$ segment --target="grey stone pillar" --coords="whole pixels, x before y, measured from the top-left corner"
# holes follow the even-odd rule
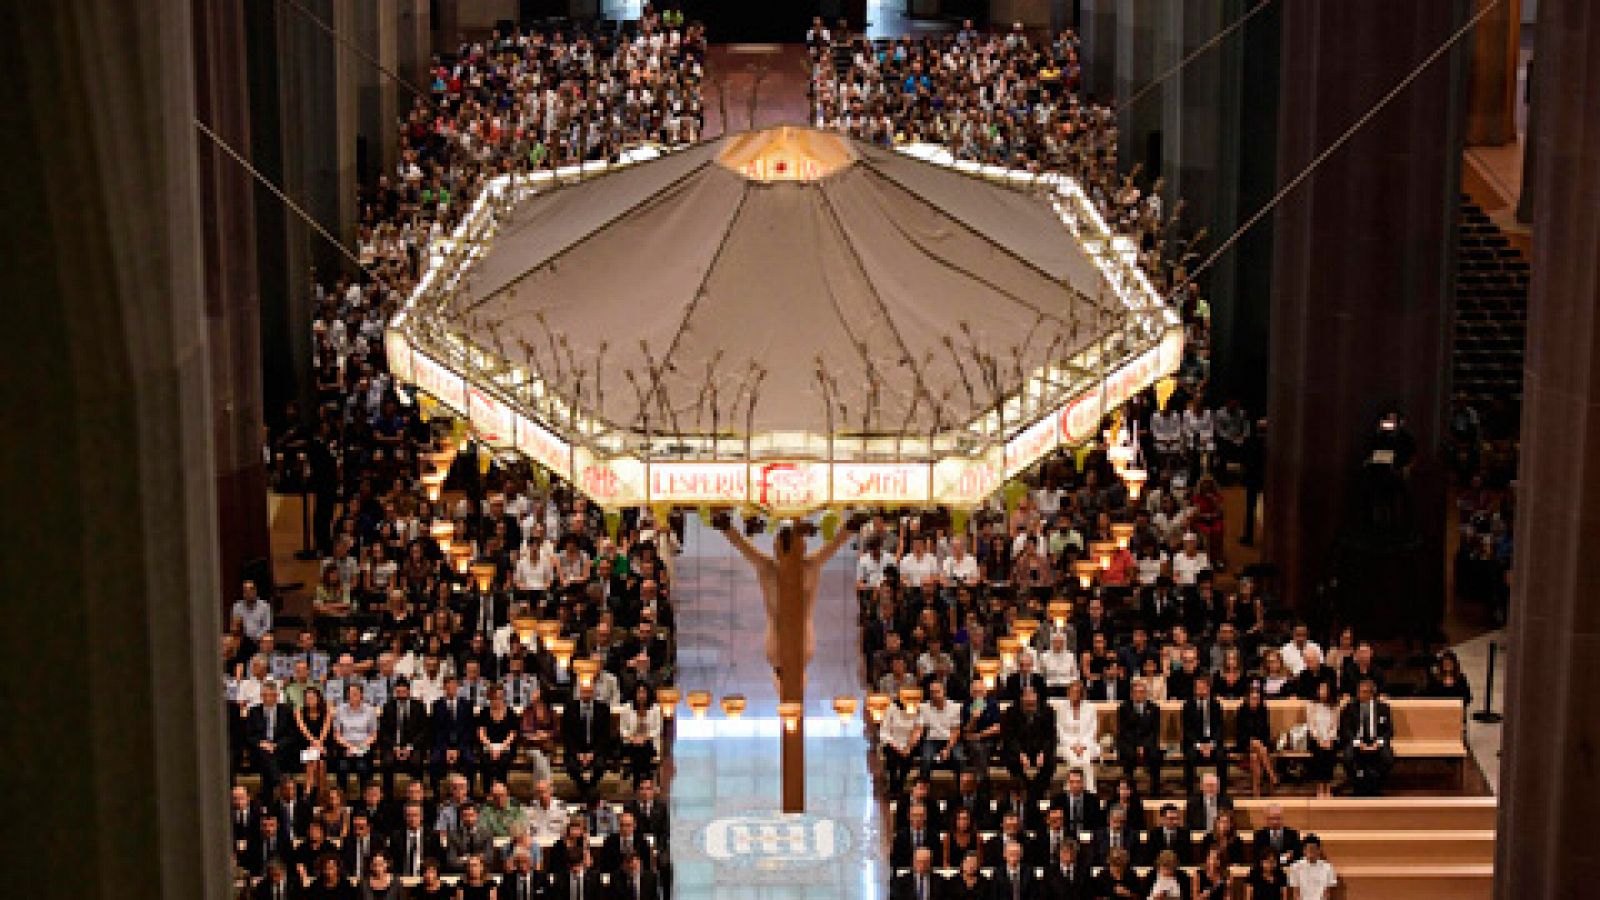
[[[358,145],[364,149],[364,159],[358,160],[362,181],[370,181],[380,173],[393,173],[397,159],[396,120],[403,101],[408,109],[412,91],[400,86],[388,72],[399,74],[400,51],[400,21],[403,8],[410,0],[375,0],[358,4],[354,11],[357,24],[354,39],[368,59],[347,50],[356,82],[358,113]]]
[[[1600,271],[1595,263],[1600,246],[1600,136],[1592,126],[1600,92],[1600,9],[1587,0],[1540,0],[1535,73],[1543,109],[1530,141],[1538,146],[1539,162],[1524,384],[1522,433],[1501,777],[1495,896],[1504,900],[1540,900],[1587,896],[1592,889],[1591,873],[1600,856],[1589,828],[1595,799],[1600,793],[1600,633],[1600,571],[1594,564],[1594,538],[1600,534]]]
[[[0,266],[6,274],[8,302],[0,305],[6,355],[0,397],[15,426],[0,447],[5,502],[0,507],[0,596],[5,597],[6,627],[0,631],[0,715],[5,722],[0,780],[7,896],[43,898],[222,898],[231,894],[222,700],[217,647],[219,628],[211,409],[197,185],[191,2],[176,0],[133,4],[61,0],[0,6],[0,32],[25,80],[0,109],[0,168],[12,214],[0,218]]]
[[[1081,59],[1085,92],[1104,102],[1114,98],[1116,77],[1118,0],[1082,0],[1080,11],[1081,20],[1079,29],[1085,56]]]

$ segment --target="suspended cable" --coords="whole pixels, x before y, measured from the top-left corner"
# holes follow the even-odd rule
[[[437,107],[429,92],[423,90],[386,66],[374,56],[342,35],[339,31],[296,0],[280,0],[280,2],[292,8],[308,19],[337,42],[364,59],[390,78],[405,87],[419,97],[431,108]]]
[[[1284,198],[1302,183],[1370,121],[1468,33],[1490,12],[1501,4],[1502,0],[1489,0],[1480,10],[1410,72],[1392,89],[1347,129],[1293,178],[1277,191],[1274,196],[1226,239],[1198,266],[1173,287],[1174,295],[1186,288],[1202,273],[1215,263],[1241,239],[1243,235],[1275,208]]]
[[[317,233],[336,248],[362,271],[375,281],[391,289],[396,289],[393,284],[363,263],[354,253],[268,179],[244,157],[199,119],[194,118],[195,127],[210,139],[214,145],[231,157],[259,183],[267,189]]]
[[[1244,25],[1259,12],[1272,5],[1273,0],[1262,0],[1258,4],[1228,26],[1185,56],[1177,63],[1138,90],[1124,105],[1124,109],[1130,109],[1153,90]]]

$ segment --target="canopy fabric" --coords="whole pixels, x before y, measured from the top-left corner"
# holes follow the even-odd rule
[[[721,427],[762,431],[916,434],[957,426],[988,410],[1046,359],[1061,360],[1096,338],[1094,298],[1104,293],[1098,270],[1043,198],[831,134],[810,131],[799,145],[817,148],[837,164],[812,180],[752,180],[718,160],[725,150],[749,148],[749,137],[729,137],[528,199],[512,212],[457,299],[480,346],[494,346],[492,334],[515,362],[528,361],[548,375],[565,368],[564,392],[573,393],[582,369],[581,404],[618,427],[705,434],[713,423],[708,386],[714,386]],[[752,364],[765,371],[752,413],[747,390]],[[987,378],[975,358],[992,357]],[[831,381],[826,391],[818,377],[819,362]],[[822,139],[849,144],[830,151]]]

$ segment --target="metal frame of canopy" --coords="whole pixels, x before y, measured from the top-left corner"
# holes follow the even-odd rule
[[[493,448],[513,450],[563,478],[603,508],[630,506],[743,506],[789,516],[828,507],[871,505],[976,507],[1017,474],[1060,446],[1077,446],[1095,437],[1106,413],[1178,368],[1182,357],[1182,324],[1139,267],[1132,240],[1112,232],[1076,180],[1055,174],[1039,174],[955,160],[942,147],[914,144],[897,148],[903,155],[1014,189],[1044,193],[1068,233],[1094,262],[1104,290],[1119,304],[1094,341],[1068,357],[1039,366],[986,412],[936,433],[920,435],[744,430],[732,421],[712,432],[659,434],[615,425],[587,410],[583,397],[557,388],[557,381],[470,336],[446,311],[494,240],[500,224],[517,204],[537,194],[674,153],[653,145],[631,149],[616,163],[596,162],[528,175],[501,175],[491,181],[453,232],[430,243],[424,275],[385,331],[386,353],[393,373],[466,420],[482,442]]]

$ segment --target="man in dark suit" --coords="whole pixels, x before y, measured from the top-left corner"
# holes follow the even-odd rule
[[[975,827],[981,829],[989,828],[992,808],[989,796],[976,770],[970,768],[963,771],[958,778],[956,795],[948,800],[946,807],[946,819],[953,823],[956,811],[965,808],[970,814]]]
[[[287,866],[283,860],[275,858],[267,868],[265,874],[250,892],[250,897],[254,900],[292,900],[302,895],[295,878],[291,877]]]
[[[262,686],[262,702],[251,708],[246,715],[245,733],[252,764],[261,775],[263,791],[270,791],[277,784],[285,770],[292,770],[295,762],[293,709],[284,704],[280,704],[278,687],[274,681],[268,680]]]
[[[1221,782],[1214,774],[1206,773],[1200,779],[1200,793],[1188,796],[1184,820],[1186,825],[1193,831],[1202,834],[1211,832],[1214,819],[1218,812],[1233,810],[1233,802],[1224,792]]]
[[[466,600],[462,614],[462,626],[470,634],[480,634],[491,638],[495,630],[509,623],[509,594],[501,592],[480,593],[475,589],[466,595]]]
[[[945,896],[943,879],[932,871],[932,849],[924,847],[917,850],[912,857],[909,871],[895,876],[891,879],[889,895],[890,900],[940,900]]]
[[[661,885],[657,873],[648,868],[644,859],[637,855],[625,857],[621,870],[611,876],[611,895],[614,900],[661,900]]]
[[[372,854],[386,849],[384,839],[375,832],[367,814],[358,812],[351,815],[349,835],[343,839],[340,850],[342,870],[346,875],[360,879],[364,877]]]
[[[984,866],[998,868],[1004,865],[1007,846],[1015,844],[1022,846],[1022,860],[1024,865],[1031,867],[1034,863],[1028,859],[1030,846],[1030,840],[1019,815],[1009,811],[1002,816],[1000,832],[987,840],[982,848],[981,859]]]
[[[1221,783],[1227,783],[1227,747],[1223,737],[1223,711],[1219,702],[1212,696],[1209,678],[1202,675],[1193,680],[1193,696],[1186,700],[1181,711],[1185,793],[1195,792],[1195,772],[1197,767],[1214,765]]]
[[[546,874],[535,870],[530,851],[526,848],[518,848],[512,856],[510,870],[503,876],[497,889],[497,896],[502,900],[539,900],[547,896],[548,880]]]
[[[393,796],[394,775],[403,771],[416,781],[421,778],[428,745],[428,712],[422,703],[411,696],[408,680],[400,679],[393,684],[393,696],[384,706],[380,715],[378,745],[382,767],[383,796]]]
[[[551,877],[546,896],[556,900],[607,900],[606,888],[602,882],[599,871],[590,867],[583,856],[576,856],[567,862],[566,867],[556,873]]]
[[[1393,765],[1393,721],[1389,704],[1376,699],[1376,684],[1368,678],[1358,685],[1356,701],[1346,705],[1340,715],[1340,740],[1344,747],[1344,766],[1358,794],[1375,795],[1381,791],[1382,785]]]
[[[278,783],[273,798],[264,812],[271,812],[277,819],[279,834],[282,839],[291,843],[306,836],[306,831],[313,814],[313,801],[303,794],[299,786],[293,779],[283,779]]]
[[[1160,809],[1158,825],[1147,832],[1144,844],[1145,856],[1140,865],[1153,865],[1155,859],[1161,852],[1170,851],[1176,855],[1180,866],[1189,866],[1193,855],[1192,833],[1184,824],[1176,803],[1164,803]]]
[[[1017,658],[1018,671],[1008,676],[1000,695],[1000,700],[1014,704],[1019,701],[1023,692],[1030,689],[1042,697],[1047,696],[1047,683],[1044,677],[1035,670],[1033,656],[1024,654]]]
[[[1122,808],[1113,806],[1108,814],[1106,826],[1095,832],[1092,843],[1094,860],[1102,866],[1107,865],[1111,852],[1119,848],[1126,850],[1132,859],[1142,858],[1143,854],[1138,831],[1129,827],[1126,811]]]
[[[419,877],[422,873],[422,864],[426,858],[435,856],[438,847],[436,834],[431,828],[425,827],[425,811],[420,803],[407,803],[402,810],[402,826],[391,835],[388,843],[391,850],[393,870],[402,877]]]
[[[240,863],[252,876],[265,877],[272,862],[284,862],[293,852],[292,843],[284,839],[280,831],[278,818],[272,811],[268,810],[261,813],[258,832],[246,845],[244,850],[240,855]]]
[[[446,834],[445,867],[455,873],[465,872],[467,859],[471,856],[479,855],[493,868],[495,851],[492,835],[480,821],[478,806],[468,801],[460,807],[456,826]]]
[[[1130,687],[1121,661],[1114,657],[1108,657],[1101,677],[1090,680],[1086,698],[1092,702],[1106,704],[1122,704],[1130,695]]]
[[[1146,685],[1135,681],[1130,690],[1129,699],[1121,704],[1118,710],[1118,725],[1116,743],[1119,761],[1126,777],[1135,781],[1137,767],[1142,764],[1146,767],[1150,781],[1148,796],[1160,796],[1160,775],[1163,755],[1160,744],[1161,712],[1159,705],[1148,700]]]
[[[641,778],[634,792],[634,798],[625,805],[625,810],[634,817],[640,832],[651,837],[657,850],[661,850],[668,839],[670,823],[666,805],[657,794],[654,780],[648,777]]]
[[[431,725],[432,745],[431,776],[438,796],[444,776],[451,772],[458,772],[470,780],[474,773],[475,763],[476,729],[473,710],[469,700],[461,694],[458,681],[453,674],[444,679],[441,696],[434,703]]]
[[[1264,810],[1264,825],[1254,832],[1254,857],[1259,858],[1262,853],[1270,851],[1278,856],[1281,865],[1286,866],[1301,855],[1302,847],[1302,840],[1298,830],[1285,825],[1282,807],[1274,802]]]
[[[231,835],[237,849],[254,839],[258,831],[260,812],[258,808],[252,804],[248,790],[241,786],[234,786],[230,793],[230,811]]]
[[[1044,883],[1046,896],[1054,900],[1089,900],[1092,895],[1092,868],[1076,840],[1068,840],[1061,845],[1054,860],[1046,868]]]
[[[992,896],[997,900],[1037,900],[1040,896],[1040,888],[1032,868],[1024,864],[1024,849],[1021,843],[1012,842],[1005,846],[1003,864],[996,867],[993,877],[992,888]]]
[[[1143,591],[1140,604],[1142,618],[1145,625],[1160,640],[1170,633],[1171,628],[1184,620],[1183,604],[1170,576],[1163,575],[1158,578],[1156,583]]]
[[[1052,811],[1059,810],[1063,812],[1066,829],[1075,838],[1085,832],[1091,832],[1103,826],[1099,797],[1086,789],[1085,777],[1080,770],[1074,769],[1068,772],[1066,790],[1051,799]]]
[[[638,829],[636,820],[631,813],[625,811],[618,817],[618,831],[605,838],[596,864],[602,871],[610,873],[614,880],[623,870],[628,857],[637,857],[645,868],[650,868],[652,857],[652,848]]]
[[[579,686],[577,698],[565,707],[561,728],[565,765],[585,804],[590,804],[598,795],[599,784],[606,771],[612,746],[612,719],[609,705],[594,699],[593,683]]]
[[[1030,796],[1038,798],[1048,790],[1056,765],[1056,731],[1054,710],[1040,702],[1042,692],[1029,687],[1022,692],[1020,701],[1008,709],[1002,731],[1008,745],[1004,754],[1006,765],[1012,776],[1027,785]]]
[[[938,843],[938,836],[930,825],[928,808],[922,802],[915,802],[909,807],[906,826],[897,830],[891,844],[890,857],[890,867],[896,869],[911,866],[917,849],[931,848]]]

